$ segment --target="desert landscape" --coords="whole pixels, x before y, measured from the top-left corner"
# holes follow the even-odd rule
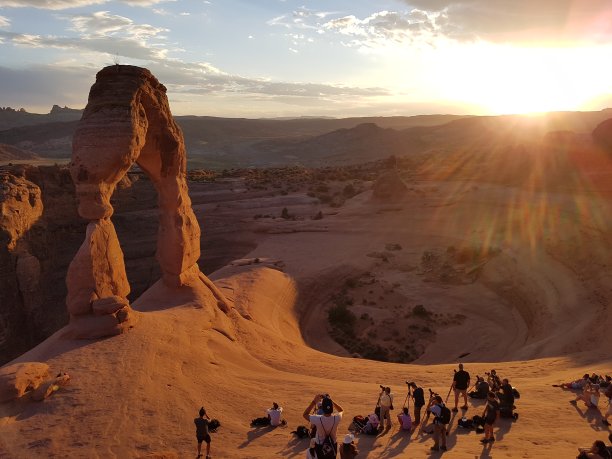
[[[245,131],[251,120],[223,120],[223,126],[238,126],[235,138],[219,130],[218,161],[232,151],[232,161],[205,170],[190,161],[190,131],[173,119],[163,87],[148,70],[128,65],[103,68],[78,119],[57,121],[45,130],[63,135],[56,147],[72,145],[70,164],[40,164],[41,150],[23,140],[38,134],[47,121],[1,130],[7,158],[0,171],[1,236],[0,383],[0,458],[68,457],[177,458],[197,456],[193,422],[201,405],[222,425],[212,436],[211,458],[303,457],[309,442],[290,433],[305,422],[301,414],[316,394],[329,393],[345,410],[338,438],[346,433],[353,417],[373,412],[381,383],[395,393],[394,428],[377,436],[357,435],[358,457],[572,457],[595,440],[607,440],[610,429],[601,422],[607,406],[603,396],[598,410],[568,403],[576,394],[551,386],[580,378],[584,373],[611,374],[612,360],[608,344],[611,316],[612,123],[610,111],[554,113],[533,117],[408,117],[400,119],[271,121],[266,135],[259,120],[252,120],[256,136]],[[396,420],[411,381],[446,396],[459,361],[474,377],[494,369],[520,391],[517,420],[500,419],[495,428],[495,444],[480,444],[481,435],[458,426],[459,415],[482,415],[484,402],[472,399],[466,412],[452,413],[447,452],[431,452],[431,435],[400,431]],[[263,415],[274,401],[284,408],[285,427],[250,428],[250,420]],[[69,384],[47,382],[64,373],[70,376]],[[222,121],[198,120],[214,132]],[[267,151],[248,162],[255,148]],[[203,150],[199,161],[213,161]]]

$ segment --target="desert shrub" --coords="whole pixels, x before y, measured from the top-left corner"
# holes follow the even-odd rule
[[[353,327],[357,317],[349,310],[346,304],[337,304],[328,309],[328,320],[331,326],[343,332],[352,337],[354,336],[354,332]]]
[[[323,219],[323,216],[322,211],[320,211],[311,218],[314,220],[319,220]]]
[[[349,278],[345,280],[345,284],[344,284],[346,288],[356,288],[358,285],[358,283],[357,279],[353,278]]]
[[[281,218],[286,219],[292,219],[293,217],[289,212],[287,208],[286,207],[282,209],[281,214]]]
[[[429,317],[430,313],[423,305],[415,305],[413,308],[412,312],[414,316],[425,318]]]
[[[355,195],[356,193],[356,191],[353,185],[351,184],[349,184],[344,187],[343,192],[344,196],[349,197],[351,197]]]

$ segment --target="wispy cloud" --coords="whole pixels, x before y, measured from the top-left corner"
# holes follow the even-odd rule
[[[440,13],[445,19],[449,34],[468,31],[483,40],[490,41],[516,42],[533,41],[541,42],[564,39],[573,40],[587,40],[596,41],[612,37],[612,3],[607,0],[472,0],[403,0],[407,5],[427,11]],[[442,32],[447,31],[442,26]]]
[[[414,9],[408,12],[399,12],[385,11],[377,12],[363,19],[358,18],[352,15],[338,18],[326,22],[322,27],[327,30],[354,38],[349,44],[357,46],[367,46],[371,47],[388,45],[390,43],[404,43],[413,41],[418,39],[427,41],[436,37],[440,30],[439,22],[442,13],[431,13],[421,10]]]
[[[6,28],[10,27],[11,21],[7,18],[8,17],[0,16],[0,28]]]

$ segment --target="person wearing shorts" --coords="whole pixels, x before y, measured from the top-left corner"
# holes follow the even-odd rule
[[[206,413],[205,407],[201,407],[199,411],[199,417],[194,419],[194,423],[196,426],[196,436],[198,445],[197,448],[198,453],[197,457],[199,458],[202,456],[201,452],[202,442],[206,442],[206,459],[210,459],[210,450],[211,438],[209,432],[209,425],[210,419]]]
[[[454,408],[452,409],[453,413],[458,411],[457,405],[458,406],[459,395],[462,394],[464,399],[464,405],[460,408],[463,410],[468,410],[467,401],[467,391],[470,384],[470,376],[468,372],[463,370],[463,364],[460,363],[458,366],[460,371],[455,372],[453,380],[452,386],[454,390],[455,400]]]
[[[496,396],[494,392],[489,392],[488,394],[486,406],[482,416],[485,420],[484,433],[485,436],[481,443],[485,444],[494,442],[495,440],[493,436],[493,428],[496,421],[499,416],[499,403],[496,399]]]

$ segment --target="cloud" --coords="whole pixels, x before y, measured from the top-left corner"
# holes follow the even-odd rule
[[[456,33],[471,34],[488,41],[525,42],[529,41],[578,40],[601,41],[612,36],[612,3],[608,0],[445,0],[403,0],[404,4],[430,12],[437,12],[445,19],[445,23],[441,25],[441,31],[451,36]]]
[[[0,16],[0,28],[6,28],[10,27],[11,21],[7,18],[3,16]]]
[[[0,37],[10,40],[14,45],[35,48],[45,48],[68,49],[87,51],[91,51],[141,60],[146,60],[165,59],[168,53],[168,49],[162,47],[149,44],[130,37],[94,36],[88,38],[76,37],[67,37],[45,36],[30,34],[20,34],[0,31]]]
[[[437,34],[439,27],[436,22],[441,15],[440,13],[428,13],[421,10],[414,9],[408,12],[397,12],[385,11],[377,12],[363,19],[359,19],[353,15],[332,19],[321,26],[326,30],[355,38],[349,44],[353,46],[385,46],[391,42],[402,43],[413,41],[417,39],[429,40]]]
[[[93,5],[97,5],[109,2],[111,0],[0,0],[0,7],[15,8],[29,7],[43,9],[56,10],[60,10],[72,8],[76,8]],[[145,7],[172,0],[123,0],[123,2],[131,6],[136,6]]]
[[[319,28],[322,20],[335,13],[329,12],[312,10],[303,6],[289,14],[277,16],[267,21],[267,24],[271,26],[281,26],[290,29],[296,28],[301,29],[313,29],[315,30]]]
[[[167,32],[168,29],[155,27],[147,24],[135,24],[131,19],[121,16],[111,14],[107,11],[101,11],[86,15],[76,15],[69,18],[72,24],[72,29],[82,34],[82,38],[87,39],[94,37],[109,36],[122,36],[140,40],[144,40],[155,37],[163,32]]]

